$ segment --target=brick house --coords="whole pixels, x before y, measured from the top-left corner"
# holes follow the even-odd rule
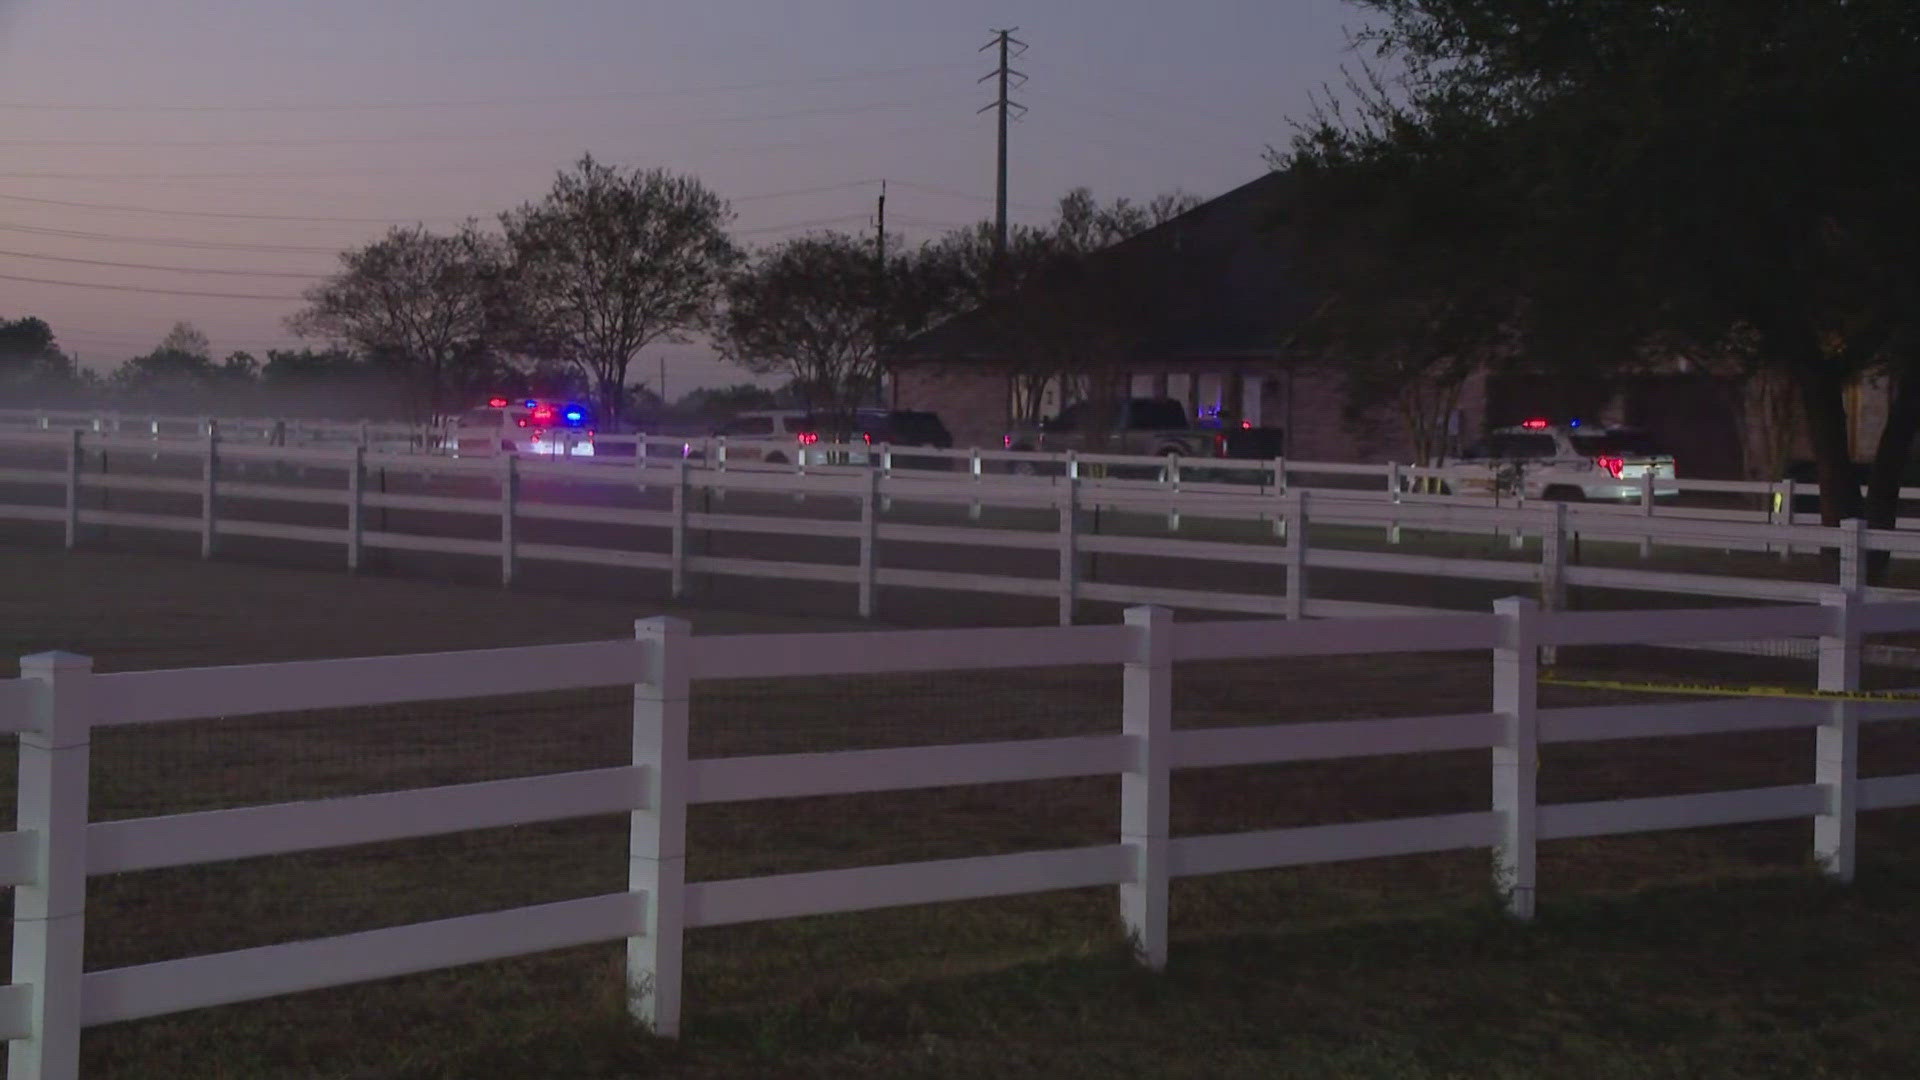
[[[1287,457],[1302,461],[1371,462],[1412,460],[1411,439],[1390,407],[1349,417],[1339,358],[1290,354],[1283,343],[1318,302],[1313,270],[1296,242],[1274,224],[1291,185],[1288,175],[1267,174],[1095,256],[1155,260],[1158,289],[1137,341],[1120,362],[1135,396],[1167,396],[1182,400],[1196,416],[1222,409],[1258,425],[1283,428]],[[1805,456],[1804,438],[1796,432],[1781,448],[1765,449],[1783,420],[1771,419],[1746,380],[1708,374],[1681,362],[1662,370],[1599,379],[1558,375],[1546,370],[1474,374],[1465,385],[1449,428],[1455,449],[1492,427],[1518,423],[1529,416],[1572,417],[1644,427],[1672,450],[1688,476],[1726,478],[1777,473],[1777,458]],[[998,447],[1014,418],[1013,368],[983,313],[970,311],[907,342],[892,359],[890,385],[894,406],[940,412],[959,446]],[[1885,386],[1870,382],[1857,390],[1854,437],[1861,454],[1870,454],[1884,410]],[[1057,394],[1042,414],[1058,410]]]

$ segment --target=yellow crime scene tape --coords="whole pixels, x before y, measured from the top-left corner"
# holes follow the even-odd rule
[[[1764,697],[1843,701],[1920,701],[1920,691],[1827,691],[1808,688],[1752,685],[1703,683],[1663,683],[1569,678],[1542,671],[1539,676],[1540,684],[1645,693],[1726,697]]]

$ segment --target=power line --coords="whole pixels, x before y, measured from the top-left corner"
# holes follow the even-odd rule
[[[797,79],[574,95],[531,95],[507,98],[398,102],[260,104],[254,105],[204,104],[47,103],[0,102],[0,110],[77,112],[218,113],[395,111],[450,108],[488,108],[517,105],[607,102],[716,93],[727,93],[864,80],[972,66],[956,62],[877,69]]]
[[[457,222],[467,220],[463,218],[434,218],[400,219],[329,216],[284,215],[221,211],[202,211],[156,208],[122,204],[106,204],[4,194],[0,194],[1,200],[76,208],[168,216],[179,216],[268,221],[348,223],[357,224],[408,224],[416,222]]]
[[[118,140],[0,139],[0,147],[27,149],[292,149],[337,146],[409,144],[507,140],[571,135],[563,130],[551,127],[537,130],[451,133],[437,132],[373,136],[338,136],[286,139],[181,140]],[[640,128],[672,128],[699,127],[716,124],[767,122],[909,110],[927,103],[896,102],[824,107],[769,113],[637,123],[629,126]]]
[[[0,273],[0,280],[42,285],[160,295],[223,299],[258,300],[284,302],[302,302],[304,298],[299,296],[211,292],[186,290],[177,290],[46,279]]]
[[[0,250],[0,256],[24,259],[114,268],[228,276],[288,278],[304,280],[324,280],[326,275],[281,271],[238,270],[171,266],[90,259]]]
[[[229,251],[262,251],[338,255],[342,248],[311,245],[274,244],[218,241],[206,241],[174,237],[148,237],[99,233],[77,230],[7,224],[0,224],[0,232],[6,232],[103,242],[139,244],[200,250]]]

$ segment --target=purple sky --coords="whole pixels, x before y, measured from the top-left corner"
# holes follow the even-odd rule
[[[1264,147],[1283,142],[1315,93],[1353,62],[1343,35],[1361,16],[1342,0],[1059,0],[960,4],[910,0],[545,0],[173,0],[0,0],[0,316],[40,315],[89,367],[108,368],[153,346],[177,318],[195,322],[220,354],[296,344],[280,325],[304,287],[333,268],[335,252],[376,239],[388,222],[446,226],[536,198],[582,150],[614,163],[691,171],[735,204],[742,241],[760,244],[818,226],[869,230],[878,178],[889,179],[888,224],[912,242],[992,214],[994,136],[985,83],[989,27],[1016,26],[1031,49],[1014,64],[1032,80],[1014,96],[1033,110],[1012,132],[1010,195],[1015,221],[1041,221],[1069,186],[1140,198],[1177,187],[1209,197],[1260,175]],[[696,345],[662,346],[636,369],[651,382],[665,357],[669,393],[746,378]],[[16,278],[246,297],[107,290],[25,282]]]

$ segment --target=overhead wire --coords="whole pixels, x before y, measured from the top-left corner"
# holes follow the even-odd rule
[[[589,103],[599,101],[620,101],[818,85],[919,73],[934,70],[972,68],[971,62],[942,62],[792,79],[717,85],[606,92],[593,94],[527,95],[501,98],[403,102],[274,103],[270,104],[168,104],[0,102],[0,110],[68,112],[219,113],[398,111],[452,108],[490,108],[513,105]]]
[[[325,279],[326,275],[284,271],[242,270],[172,266],[91,259],[4,250],[0,250],[0,257],[5,257],[112,268],[229,276],[286,278],[316,281]]]
[[[283,302],[302,302],[304,298],[299,296],[216,292],[191,290],[179,290],[83,282],[63,281],[0,273],[0,280],[33,284],[146,294],[205,298],[274,301]]]

